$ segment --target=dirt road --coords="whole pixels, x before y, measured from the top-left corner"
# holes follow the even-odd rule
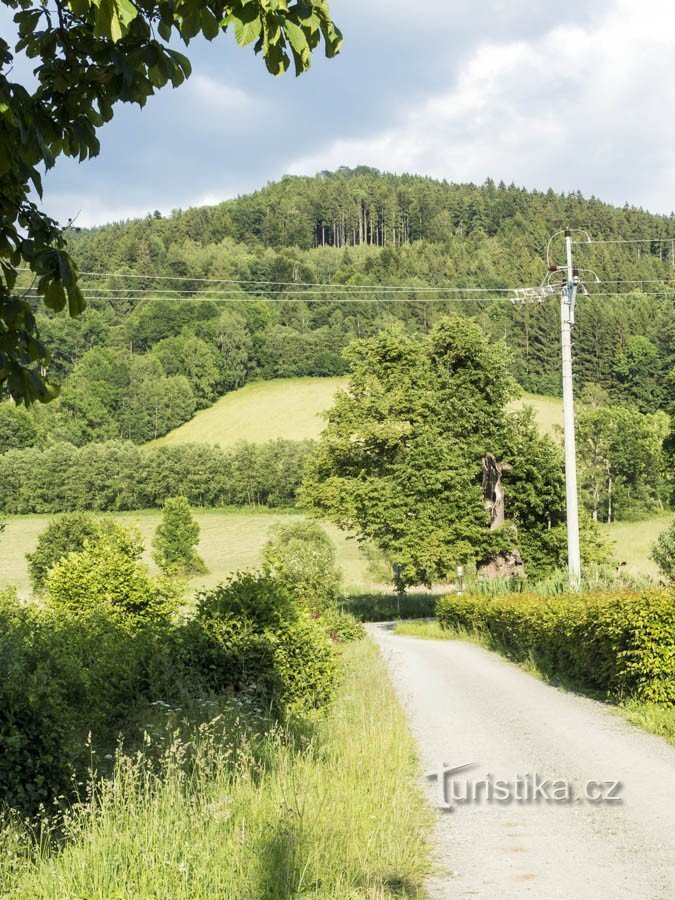
[[[671,900],[675,897],[675,748],[629,724],[602,704],[549,686],[501,658],[468,642],[423,640],[393,635],[386,625],[368,626],[390,666],[393,681],[408,713],[422,763],[428,773],[475,763],[472,767],[440,778],[429,782],[430,801],[439,808],[435,847],[439,873],[428,885],[431,898],[464,898],[565,900]],[[462,802],[474,792],[479,800]],[[442,811],[441,800],[453,808]]]

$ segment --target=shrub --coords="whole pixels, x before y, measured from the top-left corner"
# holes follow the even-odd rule
[[[55,564],[70,553],[82,550],[86,540],[96,539],[103,530],[102,523],[89,513],[76,511],[63,514],[49,524],[45,530],[39,535],[36,548],[33,553],[26,554],[30,578],[35,590],[39,592],[44,589],[47,573]]]
[[[333,690],[337,674],[335,653],[325,629],[308,612],[292,600],[285,587],[268,573],[244,573],[233,577],[229,582],[199,596],[195,618],[184,626],[180,635],[180,655],[187,670],[200,672],[211,689],[253,692],[277,713],[284,716],[308,711],[325,703]]]
[[[143,549],[140,536],[114,524],[96,540],[87,540],[82,551],[70,554],[49,571],[46,582],[48,598],[52,606],[75,612],[104,611],[129,625],[139,626],[153,623],[160,624],[167,622],[177,605],[179,598],[177,587],[168,581],[153,578],[145,565],[139,560]]]
[[[300,520],[292,523],[273,526],[270,530],[269,537],[264,549],[264,562],[270,572],[298,602],[313,610],[322,610],[334,604],[338,596],[342,576],[337,567],[334,545],[324,530],[316,522]]]
[[[165,574],[189,575],[204,574],[209,570],[195,549],[199,541],[200,527],[192,516],[187,499],[183,495],[165,500],[163,511],[162,520],[156,531],[153,543],[155,561]]]
[[[57,794],[71,796],[78,780],[85,776],[89,760],[86,736],[91,732],[95,746],[103,742],[114,743],[117,729],[147,686],[147,663],[157,650],[146,634],[130,633],[117,621],[100,612],[73,613],[22,605],[5,593],[0,599],[0,802],[26,813],[34,813],[39,803],[49,803]]]
[[[664,590],[645,590],[544,597],[525,593],[504,596],[449,595],[438,600],[436,609],[439,622],[443,628],[477,631],[487,637],[496,648],[519,662],[531,658],[548,674],[569,679],[588,688],[619,698],[632,697],[648,701],[675,703],[675,592]]]
[[[666,531],[659,536],[651,551],[651,557],[657,564],[662,573],[670,580],[675,582],[675,519]]]

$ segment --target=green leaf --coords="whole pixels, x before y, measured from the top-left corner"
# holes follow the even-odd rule
[[[48,288],[44,298],[45,305],[49,308],[57,312],[60,311],[64,308],[66,301],[66,296],[63,284],[59,281],[53,280]]]
[[[240,13],[234,14],[230,17],[234,25],[234,31],[235,39],[240,46],[246,46],[258,38],[262,31],[262,20],[254,9],[250,13],[245,10]]]
[[[206,9],[202,9],[200,17],[201,21],[201,30],[204,36],[209,40],[213,40],[220,32],[220,23],[210,11],[211,10]]]
[[[68,287],[67,291],[68,297],[69,313],[71,317],[75,317],[81,314],[86,307],[86,302],[78,285],[76,283]]]

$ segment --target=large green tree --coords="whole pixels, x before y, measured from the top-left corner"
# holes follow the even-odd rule
[[[402,582],[412,584],[446,580],[458,563],[479,564],[518,545],[529,550],[525,562],[532,575],[562,564],[565,544],[563,525],[564,497],[561,454],[552,443],[538,435],[532,416],[509,413],[508,404],[518,390],[509,374],[509,357],[503,342],[490,343],[478,325],[467,318],[452,317],[441,320],[426,336],[411,336],[396,328],[350,346],[347,354],[353,368],[348,389],[337,396],[304,489],[304,500],[346,528],[355,529],[361,538],[372,540],[402,569]],[[489,454],[513,467],[505,476],[508,521],[504,528],[491,530],[482,487],[483,459]]]
[[[43,373],[50,355],[39,338],[34,307],[25,293],[15,290],[19,266],[28,267],[35,277],[34,289],[52,311],[62,311],[66,306],[73,317],[81,312],[86,304],[77,282],[77,268],[66,250],[62,228],[33,201],[32,193],[42,194],[41,168],[49,169],[61,154],[84,160],[99,154],[98,129],[111,119],[117,102],[132,102],[143,106],[149,97],[169,82],[176,87],[190,75],[190,60],[173,47],[177,38],[187,44],[199,34],[210,40],[230,29],[239,45],[254,44],[272,74],[283,74],[293,60],[298,75],[309,67],[311,54],[323,38],[328,57],[338,53],[342,36],[331,20],[327,0],[119,0],[54,0],[53,5],[34,0],[1,0],[13,10],[19,37],[13,48],[0,37],[0,319],[0,387],[22,403],[50,399],[56,392]],[[35,83],[28,86],[12,80],[15,55],[22,54],[35,61]]]

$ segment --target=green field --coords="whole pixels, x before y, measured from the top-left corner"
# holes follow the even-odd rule
[[[264,508],[241,508],[234,510],[210,510],[194,511],[201,528],[199,550],[209,569],[209,574],[192,579],[190,587],[194,590],[204,587],[213,587],[232,572],[258,566],[261,561],[262,549],[270,526],[298,515],[292,511],[271,511]],[[5,531],[0,538],[0,586],[15,585],[24,598],[31,593],[25,554],[34,549],[38,536],[52,517],[35,515],[22,517],[7,517]],[[370,590],[374,586],[367,573],[368,564],[357,543],[331,524],[325,526],[335,545],[346,589]],[[146,547],[146,561],[155,569],[149,551],[153,534],[161,518],[159,510],[106,515],[126,526],[135,526],[140,530]]]
[[[318,437],[325,424],[323,414],[332,406],[335,392],[347,384],[346,378],[311,378],[307,377],[255,382],[226,395],[210,407],[199,412],[194,418],[153,443],[205,443],[213,445],[230,446],[240,441],[259,443],[278,438],[298,440]],[[512,404],[514,409],[527,405],[533,407],[537,421],[544,432],[555,435],[555,426],[562,426],[562,402],[560,398],[526,394]]]
[[[613,546],[613,552],[617,563],[626,562],[625,571],[629,574],[659,576],[658,567],[649,556],[651,548],[661,533],[667,529],[673,518],[672,514],[668,513],[641,521],[635,522],[621,522],[601,526],[602,533],[609,538]]]
[[[318,437],[325,424],[321,414],[331,407],[335,392],[346,384],[346,378],[295,378],[252,383],[225,396],[207,409],[201,411],[191,420],[153,443],[184,443],[197,442],[230,447],[240,441],[259,443],[279,438],[298,440]]]
[[[532,407],[534,411],[536,420],[541,430],[555,438],[559,438],[563,423],[562,398],[524,393],[520,399],[511,404],[512,408],[520,408],[526,406]]]

